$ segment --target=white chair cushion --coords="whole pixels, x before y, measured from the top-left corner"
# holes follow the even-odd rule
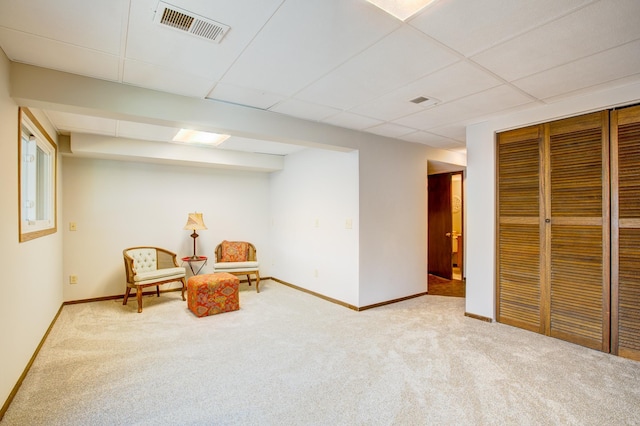
[[[150,282],[166,280],[174,278],[178,279],[186,276],[186,271],[184,267],[174,267],[172,268],[168,268],[139,273],[134,276],[134,281],[138,284],[145,284]]]
[[[157,253],[155,248],[142,248],[140,249],[133,249],[127,251],[127,255],[133,259],[134,267],[137,274],[153,271],[157,270]]]
[[[237,269],[250,269],[255,270],[259,268],[259,262],[255,261],[247,261],[245,262],[219,262],[214,264],[214,269],[218,270]]]

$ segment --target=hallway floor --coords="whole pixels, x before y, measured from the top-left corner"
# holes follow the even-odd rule
[[[428,295],[436,295],[458,297],[465,297],[466,293],[466,284],[465,280],[455,279],[450,280],[429,274],[428,279]]]

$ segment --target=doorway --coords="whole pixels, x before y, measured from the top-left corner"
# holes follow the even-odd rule
[[[428,178],[428,274],[447,280],[464,280],[463,205],[463,171],[431,174]]]

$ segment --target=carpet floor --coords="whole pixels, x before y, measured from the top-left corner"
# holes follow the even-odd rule
[[[123,307],[121,299],[65,306],[1,423],[5,425],[443,425],[640,425],[640,363],[505,325],[479,321],[464,316],[465,302],[462,298],[426,295],[360,313],[270,281],[264,281],[260,294],[242,285],[241,310],[197,319],[176,292],[144,297],[144,313],[137,314],[135,301]]]

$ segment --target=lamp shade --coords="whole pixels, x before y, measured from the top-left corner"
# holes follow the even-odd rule
[[[186,224],[183,229],[188,230],[200,230],[207,229],[206,225],[204,224],[203,217],[202,213],[189,213],[188,219]]]

